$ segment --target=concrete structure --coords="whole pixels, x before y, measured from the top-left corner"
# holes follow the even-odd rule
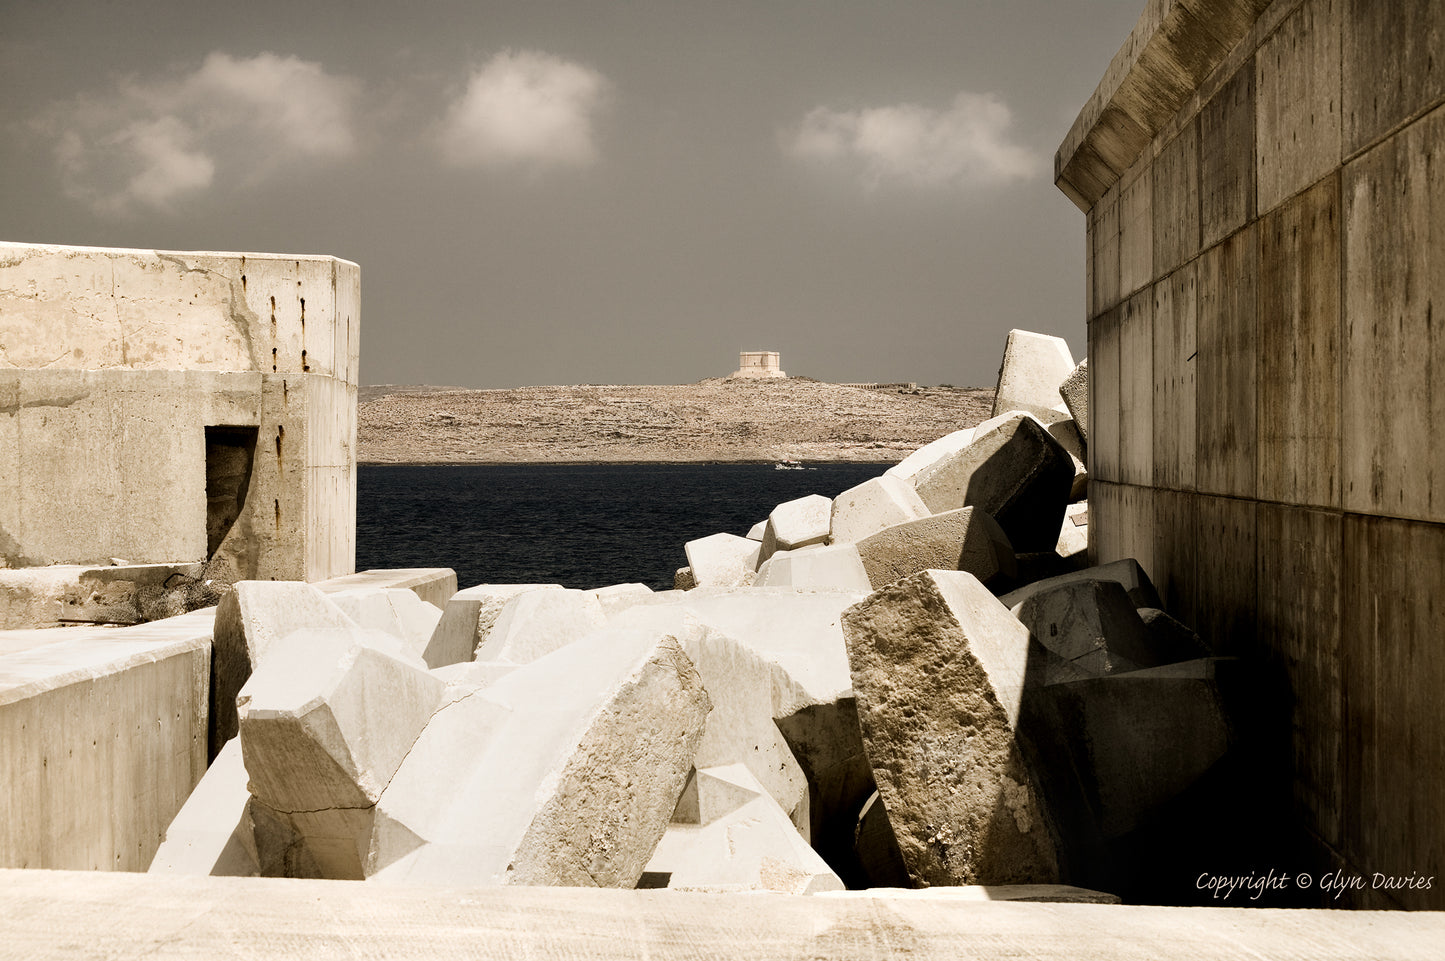
[[[739,367],[730,377],[735,378],[754,379],[787,378],[786,373],[780,369],[780,356],[779,352],[761,351],[742,351],[739,355]]]
[[[244,578],[317,580],[354,571],[356,392],[359,350],[359,267],[332,257],[109,249],[0,243],[0,568],[67,564],[208,563],[211,576],[228,582]]]
[[[1336,0],[1222,0],[1208,5],[1152,0],[1057,153],[1055,182],[1087,214],[1090,530],[1095,561],[1136,556],[1155,579],[1169,611],[1197,628],[1214,653],[1257,657],[1280,669],[1286,714],[1277,720],[1287,784],[1257,783],[1259,816],[1279,794],[1299,835],[1299,870],[1344,870],[1347,875],[1438,876],[1432,888],[1351,890],[1341,902],[1359,906],[1445,907],[1445,747],[1438,696],[1445,683],[1445,500],[1439,488],[1445,473],[1445,338],[1433,316],[1433,301],[1445,302],[1445,74],[1440,65],[1445,6],[1432,0],[1371,3]]]

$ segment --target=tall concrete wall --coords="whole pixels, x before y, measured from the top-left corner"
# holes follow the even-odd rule
[[[1367,879],[1352,904],[1445,908],[1445,489],[1445,327],[1432,314],[1435,299],[1445,304],[1445,5],[1433,0],[1153,0],[1055,158],[1058,186],[1087,213],[1087,304],[1091,385],[1090,485],[1092,553],[1099,562],[1135,555],[1153,575],[1170,609],[1196,625],[1218,652],[1263,657],[1287,677],[1292,806],[1316,865]],[[1436,878],[1430,890],[1381,890],[1370,887],[1374,874]]]
[[[359,358],[359,268],[331,257],[167,252],[0,244],[0,567],[106,563],[115,556],[133,563],[213,561],[220,577],[316,580],[354,571],[356,390]],[[256,443],[242,502],[220,546],[208,544],[207,428],[255,428]]]

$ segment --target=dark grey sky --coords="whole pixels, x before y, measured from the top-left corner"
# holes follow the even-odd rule
[[[364,382],[496,387],[562,383],[679,383],[730,373],[741,349],[778,349],[788,372],[831,380],[992,385],[1007,329],[1021,327],[1065,335],[1080,359],[1084,340],[1083,217],[1051,184],[1052,155],[1143,7],[1142,0],[875,1],[797,0],[452,2],[0,0],[0,239],[63,244],[335,254],[362,264]]]

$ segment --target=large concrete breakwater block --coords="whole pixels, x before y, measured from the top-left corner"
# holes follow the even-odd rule
[[[887,585],[844,613],[843,622],[861,728],[875,778],[911,879],[920,886],[989,883],[1051,883],[1058,879],[1059,857],[1049,811],[1028,767],[1019,734],[1030,647],[1030,634],[977,579],[966,572],[926,571]]]
[[[869,535],[856,545],[872,588],[877,588],[920,571],[933,569],[967,571],[986,584],[1001,583],[1016,574],[1014,553],[1007,537],[994,519],[981,509],[969,507],[944,512],[891,526]]]
[[[993,412],[994,417],[1012,411],[1025,411],[1047,422],[1067,418],[1069,414],[1061,399],[1060,386],[1073,372],[1075,364],[1067,343],[1059,337],[1015,329],[1009,332],[997,382]]]

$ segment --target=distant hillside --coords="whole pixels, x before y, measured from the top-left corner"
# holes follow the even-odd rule
[[[941,435],[988,418],[994,390],[977,388],[835,385],[802,378],[756,381],[712,379],[679,386],[566,386],[487,390],[429,387],[378,386],[362,388],[359,407],[359,460],[364,463],[768,462],[786,458],[803,461],[892,462]]]

